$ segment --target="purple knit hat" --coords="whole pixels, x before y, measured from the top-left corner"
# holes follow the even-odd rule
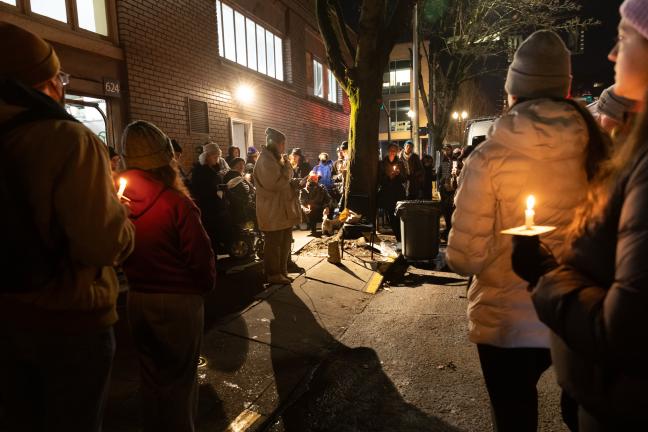
[[[620,8],[621,17],[629,22],[644,38],[648,39],[648,0],[625,0]]]

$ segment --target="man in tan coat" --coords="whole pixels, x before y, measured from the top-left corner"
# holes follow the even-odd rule
[[[287,156],[284,154],[286,146],[286,138],[284,134],[269,127],[266,131],[266,146],[263,150],[255,166],[253,175],[256,188],[256,206],[259,229],[264,232],[265,238],[264,261],[267,282],[277,284],[287,284],[291,282],[287,273],[287,266],[290,258],[292,238],[292,227],[301,222],[301,213],[296,190],[291,183],[293,172]]]
[[[4,60],[0,65],[0,144],[3,157],[0,173],[0,201],[4,204],[0,219],[3,227],[2,250],[3,277],[0,288],[0,400],[4,406],[9,430],[96,431],[101,429],[101,419],[115,346],[113,326],[117,319],[116,308],[118,285],[113,266],[119,263],[133,250],[134,226],[128,221],[126,208],[119,202],[112,182],[107,147],[89,130],[66,113],[63,107],[65,85],[69,77],[60,71],[59,59],[51,46],[39,37],[16,26],[3,22],[0,26],[0,54]]]

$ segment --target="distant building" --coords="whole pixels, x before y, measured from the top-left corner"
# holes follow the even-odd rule
[[[212,138],[225,150],[230,145],[238,146],[244,152],[247,146],[264,144],[264,128],[271,126],[286,132],[289,147],[301,147],[311,160],[322,151],[332,153],[337,145],[348,136],[349,110],[348,102],[326,66],[325,50],[318,31],[313,2],[302,0],[271,2],[264,0],[193,0],[171,1],[137,0],[0,0],[0,19],[20,25],[40,35],[55,46],[65,71],[72,74],[67,96],[68,110],[83,121],[110,145],[120,149],[119,137],[125,125],[135,119],[151,120],[184,146],[187,164],[196,158],[201,144]]]

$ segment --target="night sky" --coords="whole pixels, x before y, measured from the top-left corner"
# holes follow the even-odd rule
[[[592,28],[586,33],[585,54],[573,56],[573,70],[574,80],[573,89],[575,94],[579,94],[586,90],[598,95],[602,89],[612,84],[614,79],[613,64],[607,60],[607,55],[614,45],[617,25],[620,19],[618,9],[623,0],[582,0],[583,7],[581,16],[594,18],[602,23],[598,26]],[[352,27],[356,27],[361,0],[345,0],[341,2],[344,10],[345,19]],[[603,87],[594,88],[594,83],[602,83]]]

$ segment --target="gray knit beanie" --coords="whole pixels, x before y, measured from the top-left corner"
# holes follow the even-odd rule
[[[598,101],[592,104],[588,107],[593,114],[603,114],[618,122],[623,122],[624,116],[625,113],[630,111],[634,106],[636,102],[632,100],[619,96],[614,93],[614,86],[611,86],[602,92]]]
[[[286,136],[281,132],[275,129],[271,128],[267,128],[265,132],[266,134],[266,144],[269,145],[276,144],[283,141],[284,143],[286,140]]]
[[[169,165],[174,156],[173,148],[169,139],[160,129],[153,124],[145,121],[138,120],[129,124],[125,129],[122,136],[122,142],[123,156],[127,170],[135,168],[145,170],[149,170],[163,167]]]
[[[571,64],[570,53],[561,38],[554,31],[542,30],[534,33],[521,44],[515,54],[514,59],[509,68],[505,86],[505,90],[509,95],[526,98],[549,97],[564,97],[568,95],[571,83]]]

